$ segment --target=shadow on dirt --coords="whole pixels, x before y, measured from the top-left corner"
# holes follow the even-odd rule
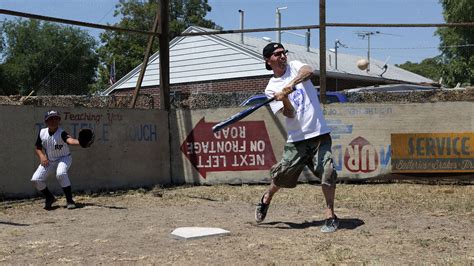
[[[195,196],[189,195],[186,197],[193,199],[198,199],[203,200],[216,202],[219,201],[218,199],[214,199],[209,197],[199,196]]]
[[[114,206],[104,205],[92,203],[76,203],[76,209],[81,208],[92,206],[93,207],[98,207],[112,209],[126,210],[127,209],[126,207],[122,207]]]
[[[258,225],[262,226],[269,225],[274,226],[271,228],[284,229],[305,229],[311,227],[319,227],[323,225],[324,225],[325,220],[319,220],[317,221],[306,221],[302,223],[285,222],[279,221],[265,223],[261,223]],[[363,222],[365,221],[355,218],[340,218],[339,221],[339,229],[345,229],[352,230],[366,223]],[[286,225],[287,226],[283,226],[282,224]]]
[[[55,206],[57,205],[53,206],[46,208],[47,207],[43,208],[43,209],[47,211],[51,211],[61,208],[60,206]]]
[[[26,224],[11,222],[4,221],[0,221],[0,224],[2,224],[16,226],[30,226],[30,224]]]

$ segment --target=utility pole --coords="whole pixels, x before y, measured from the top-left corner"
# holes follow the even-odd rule
[[[367,56],[368,66],[366,70],[368,73],[370,70],[370,36],[373,35],[382,33],[379,31],[363,31],[361,32],[357,32],[357,34],[360,38],[364,39],[367,38],[368,44]]]
[[[347,46],[339,41],[340,40],[336,39],[335,44],[335,49],[334,47],[335,53],[335,68],[337,71],[338,67],[338,49],[339,47],[343,47],[346,48]]]

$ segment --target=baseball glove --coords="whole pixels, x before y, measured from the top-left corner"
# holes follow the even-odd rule
[[[95,136],[94,132],[90,129],[84,128],[86,129],[81,129],[78,136],[78,140],[81,147],[86,148],[90,147],[93,143],[95,138]]]

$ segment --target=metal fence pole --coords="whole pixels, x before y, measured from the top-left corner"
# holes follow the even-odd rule
[[[325,4],[325,0],[320,0],[319,10],[320,26],[319,32],[320,46],[320,100],[322,104],[326,104],[326,27],[325,22],[326,24]]]

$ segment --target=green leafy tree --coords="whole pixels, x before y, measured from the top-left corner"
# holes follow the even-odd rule
[[[2,61],[0,75],[0,94],[19,94],[24,95],[29,93],[33,90],[38,94],[89,94],[89,85],[95,81],[98,57],[95,51],[97,44],[93,38],[85,32],[77,28],[33,20],[24,20],[19,19],[3,22],[3,35],[4,43],[2,52]]]
[[[148,35],[132,34],[114,31],[106,31],[100,35],[101,41],[104,45],[98,49],[98,53],[103,64],[99,67],[99,80],[97,84],[97,89],[102,90],[108,87],[110,67],[115,59],[116,71],[116,79],[118,80],[138,65],[143,61],[144,55],[148,40]],[[171,40],[191,25],[217,29],[222,29],[212,21],[205,19],[206,13],[212,11],[207,0],[170,0],[169,25],[169,36]],[[121,16],[121,21],[115,24],[115,26],[127,28],[151,31],[156,13],[159,7],[156,1],[124,0],[120,0],[116,8],[114,16]],[[156,39],[152,51],[156,52],[159,46],[158,39]]]
[[[424,59],[419,63],[413,63],[409,61],[406,62],[397,66],[408,71],[412,72],[431,79],[434,81],[438,81],[440,79],[441,75],[441,71],[442,65],[440,56],[436,56],[438,57]]]
[[[5,30],[4,29],[5,21],[3,21],[0,25],[0,95],[7,95],[16,94],[16,92],[12,85],[10,81],[11,80],[7,75],[5,72],[5,67],[3,63],[5,55],[4,53],[5,43],[6,34],[4,34]]]
[[[440,48],[442,55],[443,66],[442,70],[443,78],[448,86],[454,86],[458,83],[467,84],[474,84],[474,56],[472,44],[474,43],[474,27],[452,27],[450,28],[440,28],[435,32],[441,38]],[[443,13],[445,21],[450,23],[459,22],[472,22],[474,18],[474,1],[470,0],[439,0],[443,7]]]
[[[2,21],[0,24],[0,62],[2,62],[2,58],[4,47],[4,39],[5,37],[3,33],[4,33],[4,25],[5,21]]]

